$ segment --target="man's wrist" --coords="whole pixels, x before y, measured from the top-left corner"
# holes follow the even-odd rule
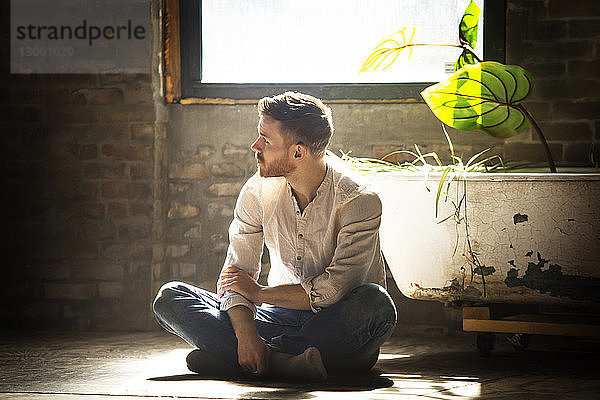
[[[253,302],[256,304],[260,304],[265,302],[265,292],[267,287],[268,289],[268,286],[263,286],[261,285],[258,290],[256,294],[256,297]]]
[[[238,332],[235,332],[237,341],[238,341],[238,344],[243,343],[251,343],[256,342],[260,340],[262,340],[259,334],[258,334],[257,330],[242,330]]]

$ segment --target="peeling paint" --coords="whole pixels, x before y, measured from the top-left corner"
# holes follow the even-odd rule
[[[491,275],[496,271],[494,267],[492,266],[488,267],[484,265],[484,266],[474,268],[473,270],[474,274],[478,275],[482,275],[487,276]]]
[[[482,295],[481,291],[472,286],[462,287],[457,278],[454,278],[449,285],[442,288],[424,288],[420,287],[414,291],[412,297],[416,299],[437,300],[446,302],[448,301],[471,300],[479,300]]]
[[[513,221],[515,225],[519,223],[522,223],[528,221],[528,215],[524,214],[520,214],[518,213],[513,216]]]
[[[515,287],[522,286],[539,291],[541,293],[556,297],[566,297],[575,300],[596,302],[600,302],[600,278],[562,274],[562,266],[555,264],[550,264],[548,260],[543,259],[538,251],[537,256],[539,262],[529,262],[527,269],[524,275],[519,277],[519,268],[512,268],[507,272],[507,276],[504,282],[509,287]],[[548,267],[543,269],[546,263],[548,263]]]
[[[550,279],[549,264],[560,265],[559,279],[581,282],[576,276],[600,278],[600,174],[596,174],[590,182],[568,177],[564,182],[562,176],[547,174],[540,179],[527,176],[517,182],[509,182],[508,175],[493,182],[484,182],[485,177],[474,176],[453,188],[462,196],[466,187],[468,233],[461,219],[460,224],[439,224],[431,215],[431,204],[435,201],[436,191],[427,192],[423,185],[424,177],[405,176],[401,173],[374,174],[374,186],[382,198],[383,214],[381,229],[382,248],[400,289],[409,297],[435,301],[450,302],[452,298],[464,298],[468,284],[481,291],[481,296],[473,302],[578,305],[582,302],[565,296],[570,292],[565,282],[536,282],[533,269],[527,275],[528,263],[539,264],[536,251],[549,260],[537,271],[540,278]],[[456,209],[452,204],[441,202],[440,215],[449,215]],[[460,285],[453,289],[452,282],[455,277]],[[482,266],[495,268],[493,275]],[[406,226],[411,226],[411,234],[405,235]],[[507,273],[511,268],[511,278],[506,284]],[[411,196],[398,196],[398,193],[411,193]],[[558,295],[550,295],[550,290]]]

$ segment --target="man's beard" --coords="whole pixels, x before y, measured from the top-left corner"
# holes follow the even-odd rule
[[[263,159],[257,155],[256,157],[259,162],[258,167],[259,175],[264,178],[273,177],[283,177],[294,171],[295,167],[285,155],[275,160],[271,161],[268,165],[264,163],[264,159]]]

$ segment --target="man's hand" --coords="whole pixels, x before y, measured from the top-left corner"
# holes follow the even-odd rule
[[[235,333],[238,343],[237,348],[238,358],[238,362],[245,371],[254,374],[262,375],[267,373],[268,369],[268,348],[257,332],[252,312],[244,306],[234,306],[227,311]]]
[[[237,349],[238,355],[238,362],[245,371],[253,374],[262,375],[266,374],[268,370],[268,348],[263,340],[259,337],[253,337],[252,335],[242,336],[238,336],[238,345]]]
[[[221,297],[225,292],[230,290],[238,293],[242,295],[250,301],[254,303],[260,303],[259,298],[260,292],[263,287],[245,271],[230,265],[222,270],[217,283],[218,293]]]

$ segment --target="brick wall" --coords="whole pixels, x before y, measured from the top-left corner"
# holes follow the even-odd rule
[[[256,167],[248,147],[257,127],[255,106],[163,106],[159,92],[158,75],[14,75],[8,74],[8,2],[4,0],[2,18],[3,33],[1,98],[2,132],[1,152],[3,171],[2,219],[6,234],[1,288],[0,326],[15,328],[32,327],[47,329],[155,329],[149,307],[152,295],[161,284],[172,279],[184,280],[212,290],[226,252],[228,227],[239,188]],[[595,1],[509,1],[507,13],[508,62],[521,64],[532,72],[536,81],[535,93],[527,105],[546,131],[557,162],[563,165],[589,165],[588,154],[592,144],[600,141],[600,109],[597,89],[600,15]],[[438,123],[423,103],[404,104],[337,104],[332,106],[336,131],[331,150],[352,151],[354,155],[376,156],[417,143],[422,149],[446,155],[446,145]],[[543,153],[530,131],[504,142],[479,133],[450,132],[458,152],[468,156],[488,147],[508,160],[543,161]],[[424,331],[456,329],[457,314],[437,303],[405,300],[389,282],[404,328]]]
[[[3,208],[9,258],[2,263],[8,276],[2,291],[11,306],[2,308],[7,326],[18,325],[86,329],[117,329],[122,326],[141,329],[147,327],[147,319],[140,310],[147,308],[150,290],[148,277],[152,252],[151,241],[153,206],[153,170],[154,112],[149,75],[14,75],[3,79],[10,103],[2,106],[4,132],[2,136],[4,184]]]
[[[529,0],[525,1],[508,1],[507,14],[507,63],[521,65],[533,74],[535,81],[534,91],[526,105],[540,124],[549,142],[553,155],[560,165],[592,166],[589,153],[595,152],[597,158],[600,139],[600,4],[594,1]],[[528,161],[545,161],[544,156],[533,133],[529,132],[509,140],[505,146],[504,153],[507,159],[524,159]]]
[[[227,227],[232,218],[235,201],[245,179],[253,173],[255,162],[247,147],[224,143],[220,148],[209,144],[199,144],[178,152],[171,152],[168,179],[168,211],[166,260],[168,271],[173,279],[184,280],[192,280],[205,289],[214,290],[216,277],[223,261],[227,246]]]
[[[147,329],[149,325],[150,277],[152,254],[155,112],[150,67],[147,74],[9,75],[9,1],[2,1],[1,112],[2,119],[1,152],[3,177],[2,224],[5,234],[3,248],[0,326],[8,328],[77,329],[109,330],[120,329]]]

